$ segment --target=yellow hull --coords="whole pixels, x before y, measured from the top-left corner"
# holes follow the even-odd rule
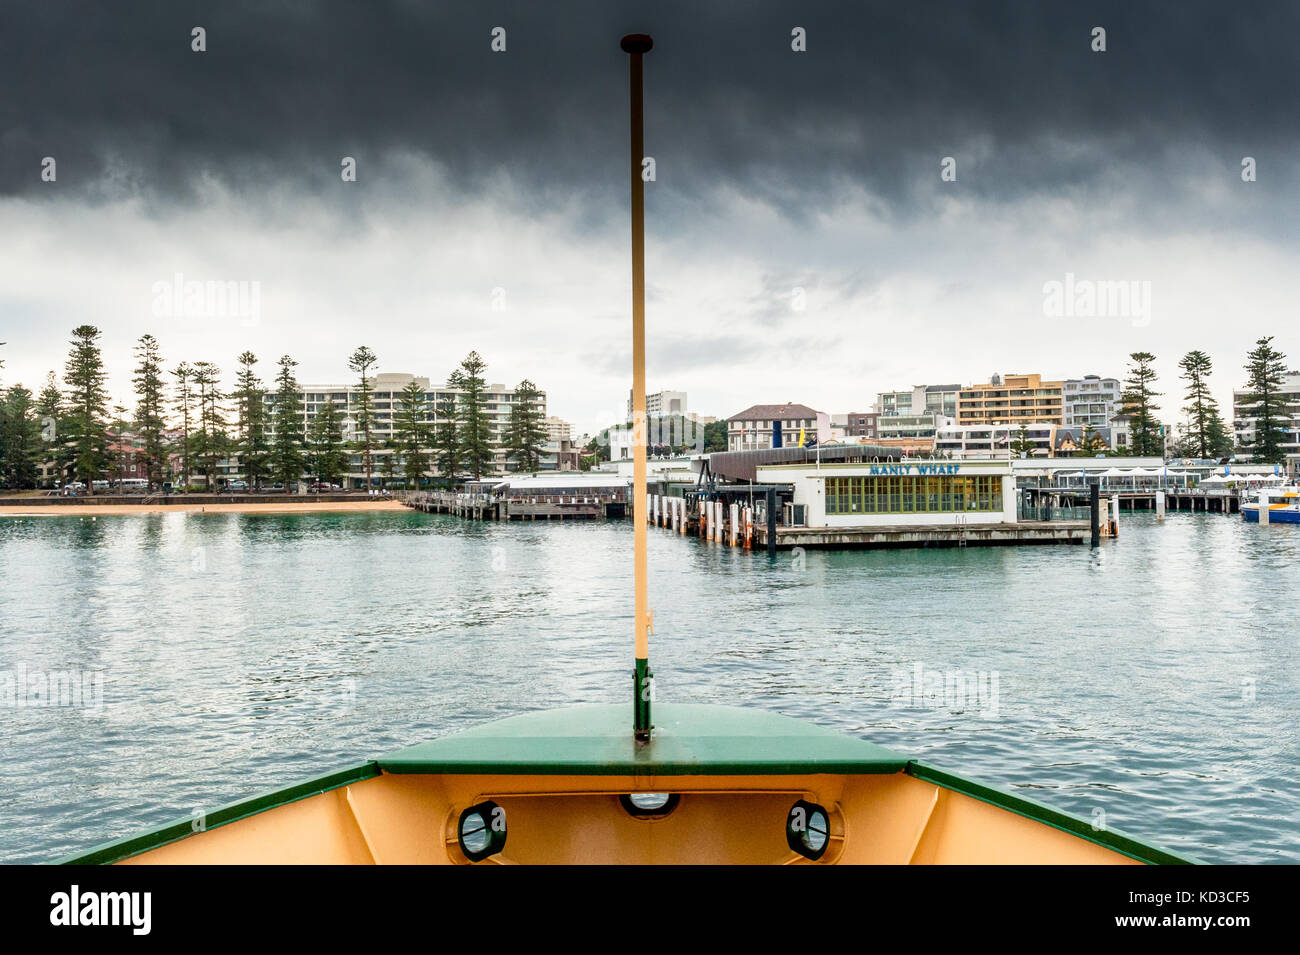
[[[937,863],[1084,864],[1182,863],[1188,860],[1031,800],[933,769],[875,744],[783,716],[730,707],[662,703],[650,742],[635,743],[624,706],[591,706],[525,714],[390,753],[367,763],[98,847],[65,861],[75,863],[160,864],[741,864],[933,864]]]
[[[384,774],[314,795],[127,858],[121,864],[467,864],[457,839],[458,814],[466,807],[490,799],[503,807],[510,826],[504,850],[479,864],[814,864],[786,846],[785,823],[791,805],[800,797],[830,810],[830,841],[818,864],[1140,864],[1129,856],[1038,821],[907,774],[659,777],[400,775]],[[643,819],[628,815],[617,797],[623,793],[656,791],[681,793],[679,805],[663,818]]]

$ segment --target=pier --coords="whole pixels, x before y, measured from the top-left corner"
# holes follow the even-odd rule
[[[790,519],[803,517],[802,509],[782,497],[790,495],[790,489],[769,485],[718,487],[710,491],[688,490],[681,496],[649,494],[644,511],[647,523],[676,533],[741,548],[761,548],[771,552],[796,548],[847,549],[994,546],[1029,544],[1081,544],[1091,541],[1090,520],[1026,518],[1012,522],[971,522],[962,514],[953,515],[949,523],[923,523],[812,527]],[[1105,518],[1102,536],[1117,536],[1117,523]],[[1108,510],[1115,502],[1106,501]]]
[[[406,506],[427,513],[447,514],[473,520],[497,520],[499,515],[499,500],[489,494],[468,493],[445,491],[406,492],[401,499]]]
[[[1231,514],[1239,513],[1246,493],[1238,488],[1217,488],[1170,486],[1166,487],[1127,489],[1108,488],[1103,490],[1104,495],[1116,498],[1123,509],[1161,511],[1160,496],[1163,495],[1165,510]],[[1027,487],[1021,491],[1032,505],[1046,507],[1064,507],[1087,506],[1089,492],[1087,485]]]
[[[471,520],[493,521],[500,520],[545,520],[621,518],[626,516],[627,505],[625,492],[620,489],[598,488],[570,488],[541,492],[525,488],[510,488],[504,484],[490,491],[430,491],[406,492],[401,501],[407,506],[425,513],[445,514]]]
[[[1086,543],[1090,537],[1090,522],[1057,520],[988,524],[955,524],[951,526],[915,525],[818,528],[777,526],[775,540],[776,549],[805,548],[867,549],[874,548],[913,548]],[[768,537],[766,527],[756,530],[757,546],[766,546]]]

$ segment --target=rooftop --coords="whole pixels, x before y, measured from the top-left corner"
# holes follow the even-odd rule
[[[738,420],[760,420],[794,418],[814,418],[820,413],[806,405],[795,403],[784,404],[756,404],[734,415],[728,417],[727,421]]]

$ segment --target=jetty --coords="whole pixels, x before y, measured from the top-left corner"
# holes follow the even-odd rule
[[[463,490],[439,490],[406,492],[401,499],[406,506],[428,513],[446,514],[471,520],[545,520],[623,518],[629,514],[629,481],[615,472],[548,472],[540,474],[515,475],[469,482]]]
[[[1118,533],[1117,501],[1105,501],[1106,517],[1101,516],[1102,502],[1089,496],[1086,508],[1025,508],[1010,459],[962,460],[900,457],[896,448],[861,445],[839,445],[822,448],[787,447],[718,452],[699,462],[697,485],[681,492],[679,501],[651,496],[644,507],[647,521],[739,547],[764,547],[770,554],[779,549],[806,548],[842,549],[859,548],[951,547],[1095,542]]]
[[[952,515],[946,523],[876,524],[817,526],[792,522],[795,517],[803,518],[803,513],[781,499],[789,490],[774,486],[716,488],[710,491],[688,490],[681,495],[649,494],[644,511],[646,523],[677,533],[740,548],[761,548],[771,552],[796,548],[841,549],[958,547],[1033,544],[1079,544],[1091,541],[1091,520],[1026,518],[1010,522],[971,522],[962,514]],[[1116,536],[1117,525],[1106,517],[1100,536]]]
[[[1240,512],[1242,503],[1246,500],[1248,492],[1240,488],[1170,486],[1157,488],[1113,489],[1106,491],[1107,496],[1113,496],[1124,510],[1147,510],[1162,513],[1166,510],[1235,514]],[[1089,494],[1087,487],[1072,486],[1060,487],[1045,486],[1023,488],[1026,498],[1034,505],[1044,507],[1068,508],[1085,505]]]

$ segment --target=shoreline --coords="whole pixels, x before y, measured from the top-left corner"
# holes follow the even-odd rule
[[[50,504],[35,507],[19,505],[0,505],[0,517],[48,517],[157,514],[166,513],[228,513],[251,514],[321,513],[373,512],[380,511],[409,511],[400,501],[390,499],[368,500],[350,501],[294,502],[260,502],[185,504]]]

